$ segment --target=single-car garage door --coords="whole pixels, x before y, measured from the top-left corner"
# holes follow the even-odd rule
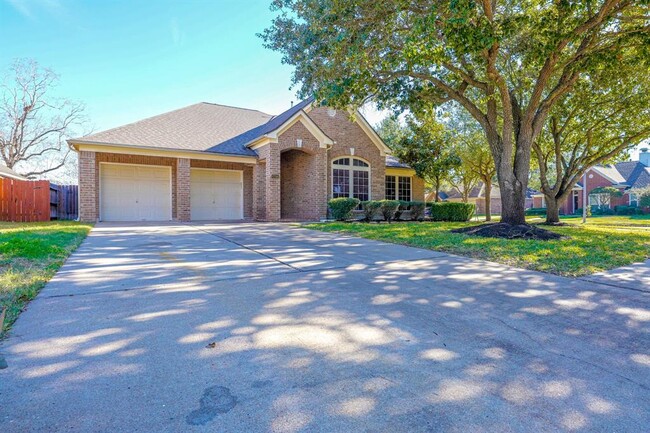
[[[190,199],[192,220],[228,220],[243,219],[243,172],[234,170],[220,170],[192,168],[190,173],[191,181],[191,194]]]
[[[171,191],[171,167],[101,163],[100,168],[100,220],[105,221],[166,221],[171,220],[172,214]]]

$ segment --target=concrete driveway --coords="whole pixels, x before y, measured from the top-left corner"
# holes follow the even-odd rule
[[[611,284],[566,279],[428,251],[301,229],[282,224],[128,225],[99,225],[19,319],[9,339],[0,344],[10,368],[0,371],[0,431],[161,432],[211,431],[220,432],[357,432],[561,432],[650,432],[650,294]]]

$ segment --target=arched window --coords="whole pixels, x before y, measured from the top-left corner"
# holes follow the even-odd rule
[[[360,159],[351,157],[344,157],[336,159],[332,163],[332,198],[347,197],[357,198],[362,201],[370,200],[370,167],[368,163]]]

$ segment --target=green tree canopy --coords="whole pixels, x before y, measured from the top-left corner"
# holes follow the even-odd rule
[[[451,131],[441,122],[436,117],[435,110],[421,111],[418,115],[407,115],[404,132],[401,138],[393,147],[394,153],[400,160],[413,168],[418,176],[422,177],[426,182],[432,185],[435,192],[435,201],[439,200],[440,187],[444,181],[448,180],[454,169],[458,168],[462,162],[454,149],[453,143],[454,139]]]
[[[633,56],[648,67],[650,56],[650,41],[648,23],[648,1],[614,0],[559,1],[471,0],[420,0],[398,1],[356,0],[275,0],[272,7],[280,13],[262,36],[267,47],[283,52],[283,62],[295,66],[293,81],[301,85],[302,95],[312,95],[332,106],[360,106],[371,98],[386,106],[396,106],[416,111],[419,106],[453,101],[464,108],[480,125],[487,139],[496,166],[503,206],[503,222],[518,224],[525,222],[525,195],[529,176],[532,144],[541,131],[551,110],[585,76],[595,77],[616,69],[622,56]]]

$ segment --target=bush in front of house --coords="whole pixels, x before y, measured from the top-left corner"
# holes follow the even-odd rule
[[[399,202],[400,204],[395,214],[395,215],[394,219],[398,221],[406,221],[405,214],[406,213],[408,212],[409,208],[410,202],[401,200]]]
[[[615,207],[615,211],[616,215],[636,215],[643,214],[643,210],[635,206],[626,206],[620,205]]]
[[[574,214],[580,216],[582,216],[583,212],[583,208],[577,208]],[[587,206],[586,216],[589,217],[593,216],[592,215],[591,210],[591,206]]]
[[[371,222],[375,217],[383,204],[380,201],[372,200],[361,202],[362,209],[364,218],[362,219],[366,222]]]
[[[360,201],[355,198],[346,198],[343,197],[339,198],[330,199],[328,203],[332,218],[338,221],[345,221],[351,218],[353,210],[359,205]]]
[[[426,207],[424,202],[420,201],[409,201],[410,215],[410,219],[413,221],[423,221],[425,216],[425,211]]]
[[[401,203],[397,200],[380,200],[379,202],[380,204],[379,211],[383,217],[384,220],[389,223],[394,219],[395,219],[396,213],[400,207]]]
[[[430,204],[430,216],[433,221],[465,222],[469,221],[475,212],[475,204],[452,202],[435,202]]]
[[[525,211],[525,215],[528,216],[542,216],[546,215],[546,208],[530,208]]]

